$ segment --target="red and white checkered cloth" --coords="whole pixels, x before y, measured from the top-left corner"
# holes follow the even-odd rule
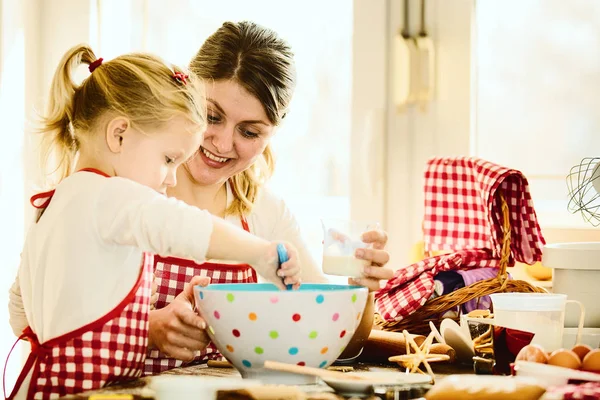
[[[543,398],[545,399],[568,400],[596,400],[600,399],[600,382],[588,382],[581,384],[570,384],[562,386],[550,387],[547,391]]]
[[[541,260],[544,241],[536,216],[527,181],[522,173],[481,159],[461,157],[457,158],[433,158],[428,162],[425,174],[425,214],[423,227],[426,250],[431,251],[438,250],[455,251],[450,254],[429,258],[399,270],[383,289],[376,293],[376,308],[385,320],[400,320],[420,308],[431,296],[434,286],[433,278],[437,273],[450,270],[483,267],[498,267],[502,244],[502,211],[500,198],[496,193],[501,193],[508,204],[511,229],[511,258],[508,265],[513,266],[515,260],[530,264]]]

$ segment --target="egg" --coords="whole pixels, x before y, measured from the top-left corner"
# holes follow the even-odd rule
[[[521,360],[523,361],[527,361],[539,363],[548,363],[548,355],[540,345],[531,344],[523,347],[519,352],[516,358],[517,361]]]
[[[585,357],[592,349],[591,347],[585,344],[578,344],[572,348],[572,351],[576,353],[579,357],[582,361]]]
[[[553,352],[548,359],[548,364],[572,369],[579,369],[581,366],[581,361],[579,357],[576,353],[571,350],[563,349],[558,349]]]
[[[582,364],[582,369],[586,371],[600,372],[600,349],[594,349],[589,352],[585,357]]]

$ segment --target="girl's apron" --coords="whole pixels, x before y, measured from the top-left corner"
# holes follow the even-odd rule
[[[75,330],[41,343],[31,328],[27,327],[17,341],[22,339],[30,341],[31,351],[13,389],[8,399],[15,398],[28,374],[32,372],[27,399],[51,399],[88,390],[98,389],[110,383],[136,378],[142,375],[147,350],[150,300],[152,278],[153,258],[152,254],[144,253],[142,257],[139,277],[125,298],[113,309],[97,320]],[[31,203],[42,211],[49,205],[54,192],[53,191],[37,194],[31,198]],[[86,171],[106,175],[100,171],[88,169]],[[43,201],[40,206],[37,201]]]
[[[168,305],[179,294],[183,291],[185,285],[195,276],[205,276],[211,278],[211,283],[257,283],[257,276],[255,271],[249,264],[226,264],[207,262],[198,265],[192,261],[178,258],[155,256],[155,282],[157,286],[157,297],[155,308],[160,309]],[[160,373],[166,370],[182,366],[184,362],[168,356],[156,349],[151,349],[145,363],[145,374],[151,375]],[[211,342],[206,349],[197,352],[194,360],[185,364],[205,362],[212,359],[217,359],[222,357],[215,346]],[[249,232],[249,226],[243,217],[241,221],[243,229]]]

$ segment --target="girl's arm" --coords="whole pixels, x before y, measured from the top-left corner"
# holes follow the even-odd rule
[[[295,249],[291,246],[286,245],[290,257],[289,261],[281,265],[280,272],[276,248],[276,244],[254,236],[204,211],[173,198],[168,198],[145,186],[123,178],[115,177],[102,181],[95,205],[95,222],[98,234],[103,241],[114,244],[135,246],[145,251],[165,256],[171,256],[188,259],[201,263],[207,258],[226,259],[235,260],[252,265],[260,275],[284,289],[281,276],[286,278],[285,283],[298,285],[300,281],[300,267]]]

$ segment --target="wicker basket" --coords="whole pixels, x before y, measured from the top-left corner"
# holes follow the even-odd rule
[[[503,220],[502,230],[503,234],[500,264],[498,275],[494,278],[480,281],[447,294],[430,300],[415,312],[399,321],[385,321],[379,314],[375,314],[375,325],[384,330],[395,331],[401,331],[406,330],[413,334],[429,334],[430,330],[429,324],[431,320],[438,328],[444,313],[466,303],[471,300],[495,293],[508,292],[546,292],[544,288],[537,287],[525,281],[508,279],[507,267],[511,252],[511,230],[508,206],[503,196],[499,193]],[[457,322],[459,317],[454,318]]]

